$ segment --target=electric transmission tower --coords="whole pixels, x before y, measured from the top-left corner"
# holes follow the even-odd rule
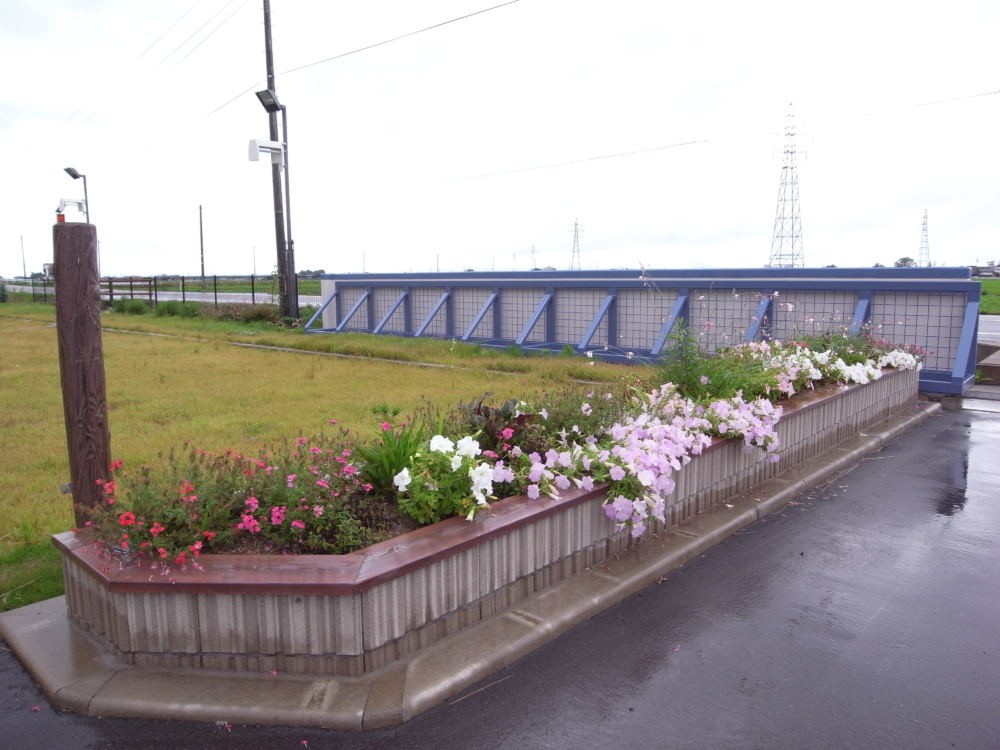
[[[571,260],[569,270],[581,270],[581,262],[580,253],[579,236],[582,231],[579,226],[578,220],[575,220],[574,224],[573,235],[574,233]]]
[[[772,240],[771,252],[768,267],[776,268],[791,267],[804,267],[804,260],[796,162],[795,130],[794,115],[790,110],[787,116],[788,121],[785,128],[785,139],[784,154]]]
[[[921,241],[918,256],[918,266],[923,267],[927,267],[931,266],[929,252],[928,227],[928,214],[926,208],[923,215]]]

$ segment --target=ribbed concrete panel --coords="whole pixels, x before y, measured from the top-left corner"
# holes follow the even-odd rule
[[[200,650],[197,635],[197,604],[193,595],[175,594],[128,593],[118,595],[128,620],[128,639],[118,637],[122,650],[141,652],[167,652],[194,653]]]

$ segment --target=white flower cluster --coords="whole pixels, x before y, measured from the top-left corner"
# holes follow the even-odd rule
[[[877,364],[878,367],[891,367],[902,370],[919,369],[920,364],[916,356],[908,352],[896,349],[880,357]]]
[[[461,468],[466,459],[474,459],[482,453],[479,442],[469,435],[458,440],[457,444],[442,435],[436,435],[431,438],[429,448],[432,452],[438,452],[450,457],[450,467],[453,472]],[[492,496],[493,490],[494,467],[485,461],[468,467],[468,473],[470,484],[470,494],[480,506],[486,505],[488,497]],[[412,480],[408,466],[394,476],[393,482],[400,493],[406,492]],[[474,513],[474,509],[469,515],[470,521]]]
[[[882,370],[871,360],[867,360],[862,363],[857,363],[850,365],[846,364],[840,357],[830,364],[830,369],[836,376],[838,380],[847,383],[865,384],[882,377]]]

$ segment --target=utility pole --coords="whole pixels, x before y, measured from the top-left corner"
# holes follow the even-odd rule
[[[203,227],[202,212],[202,206],[200,203],[199,208],[199,225],[200,243],[201,265],[201,275],[202,285],[204,285],[205,279],[204,249]]]
[[[280,305],[283,315],[291,317],[290,312],[293,307],[297,308],[297,300],[291,300],[289,293],[284,211],[281,178],[281,165],[271,160],[275,232],[277,255],[277,265]],[[263,0],[265,40],[265,58],[268,90],[276,93],[273,59],[270,8],[270,0]],[[277,112],[268,112],[269,128],[269,139],[273,142],[279,141]]]
[[[27,278],[26,265],[24,250],[23,235],[21,235],[20,238],[22,258],[22,268],[23,278]]]

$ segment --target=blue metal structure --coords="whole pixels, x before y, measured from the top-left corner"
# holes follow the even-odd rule
[[[980,286],[965,267],[954,268],[762,269],[566,271],[324,275],[322,279],[323,304],[305,326],[308,333],[362,332],[401,336],[426,336],[454,339],[494,347],[518,346],[529,349],[560,350],[567,346],[603,359],[655,359],[664,354],[683,325],[707,351],[758,338],[782,340],[826,332],[865,333],[901,346],[917,346],[926,353],[920,381],[922,391],[961,395],[974,381]]]

